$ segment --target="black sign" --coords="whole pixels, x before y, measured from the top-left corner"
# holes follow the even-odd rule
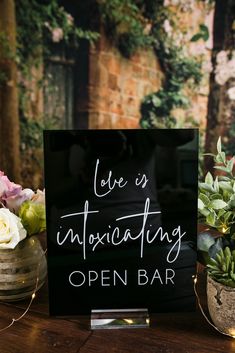
[[[44,131],[46,204],[47,214],[49,297],[51,315],[67,315],[88,314],[94,309],[148,308],[150,312],[169,311],[186,311],[194,309],[194,300],[192,276],[195,272],[196,256],[197,206],[198,152],[198,131],[193,129],[174,129],[170,130],[97,130],[75,131]]]

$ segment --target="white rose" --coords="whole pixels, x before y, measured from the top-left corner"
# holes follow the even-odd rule
[[[19,217],[18,217],[7,209],[8,208],[0,208],[0,249],[14,249],[19,242],[24,239],[27,235],[26,231],[23,226]]]

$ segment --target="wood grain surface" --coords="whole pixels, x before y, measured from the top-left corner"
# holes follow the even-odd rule
[[[218,333],[211,327],[206,322],[199,309],[192,313],[156,314],[151,318],[151,327],[147,329],[103,330],[91,331],[89,327],[89,317],[84,317],[64,319],[49,317],[48,310],[48,296],[47,283],[39,291],[29,311],[26,316],[7,330],[0,333],[0,353],[235,353],[235,339],[229,338]],[[13,303],[0,303],[0,329],[11,322],[11,318],[19,316],[27,305],[29,301],[25,301]],[[205,275],[199,275],[199,289],[198,290],[204,306],[205,304]]]
[[[26,316],[6,331],[0,333],[0,353],[7,353],[79,353],[185,353],[235,353],[235,340],[226,337],[219,334],[215,331],[207,324],[198,310],[192,313],[156,314],[152,317],[150,329],[106,330],[89,331],[89,317],[84,317],[73,319],[62,319],[52,318],[48,316],[47,288],[46,284],[39,292],[34,302]],[[19,316],[22,311],[27,305],[27,301],[19,303],[0,304],[0,329],[9,323],[11,318]]]

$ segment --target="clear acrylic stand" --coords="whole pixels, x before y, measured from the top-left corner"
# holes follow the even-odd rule
[[[148,309],[143,308],[141,309],[112,309],[96,310],[92,310],[91,315],[91,326],[90,324],[92,330],[101,329],[114,329],[145,328],[149,327],[150,323],[150,317],[149,319]]]

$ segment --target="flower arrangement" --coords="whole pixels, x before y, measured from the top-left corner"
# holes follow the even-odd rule
[[[206,265],[208,274],[217,282],[221,283],[230,287],[235,288],[235,182],[234,167],[235,157],[228,159],[222,150],[221,143],[220,137],[217,143],[217,155],[209,154],[214,158],[215,164],[214,168],[223,173],[214,178],[208,171],[204,182],[199,183],[199,196],[198,200],[199,222],[205,224],[210,227],[209,231],[205,231],[199,234],[198,241],[198,249],[203,258]],[[211,229],[217,231],[217,236],[211,235]]]
[[[15,183],[9,180],[7,176],[0,170],[0,249],[14,249],[18,243],[27,237],[41,232],[46,229],[45,210],[45,198],[44,191],[38,190],[35,192],[28,188],[23,189],[21,185]]]

